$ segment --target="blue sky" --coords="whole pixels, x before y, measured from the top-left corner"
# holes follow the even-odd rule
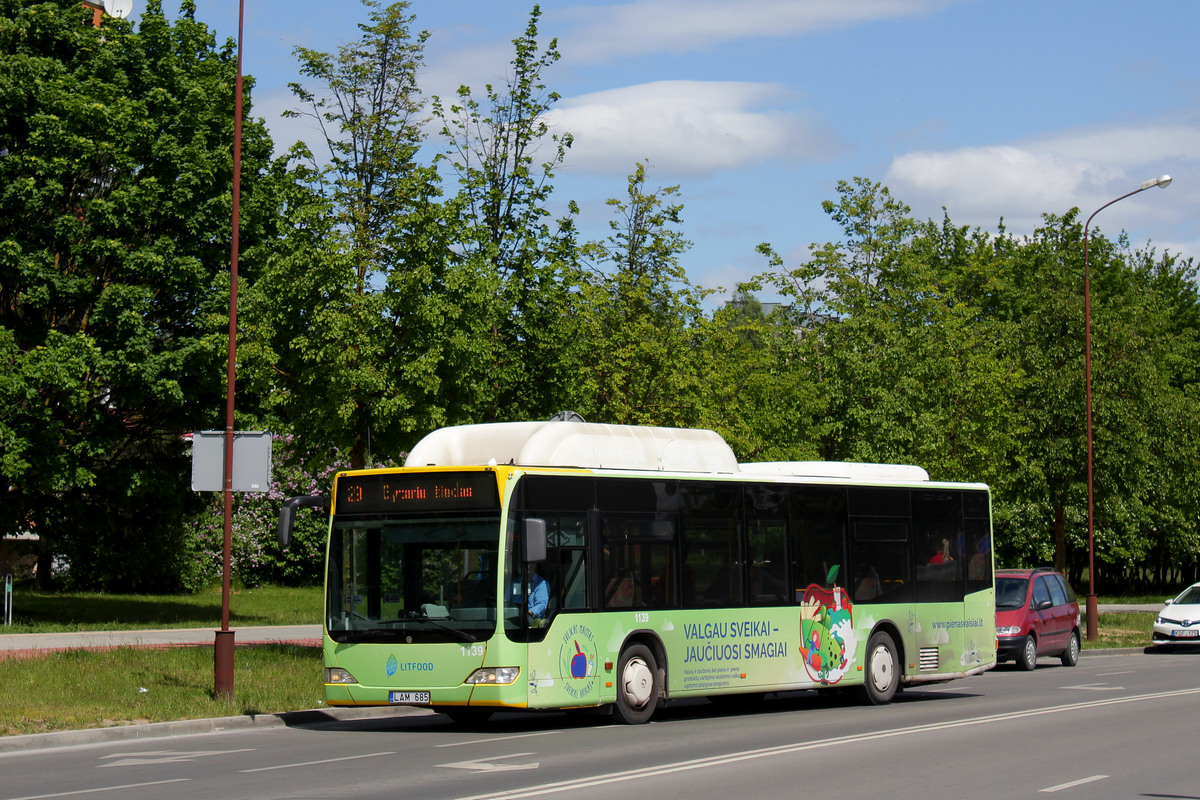
[[[562,99],[551,114],[554,124],[574,134],[575,143],[557,179],[556,202],[578,201],[586,234],[603,237],[610,216],[604,200],[624,195],[627,177],[638,161],[648,161],[650,187],[679,185],[685,236],[695,244],[681,260],[694,282],[729,288],[766,267],[754,246],[768,241],[794,265],[806,259],[809,245],[840,238],[820,203],[836,197],[836,182],[861,176],[883,183],[920,218],[941,218],[944,206],[955,223],[1029,233],[1047,211],[1060,214],[1078,205],[1084,216],[1149,179],[1169,172],[1175,183],[1125,200],[1097,216],[1094,224],[1110,236],[1126,229],[1135,244],[1200,257],[1200,60],[1196,54],[1200,4],[1192,0],[1109,1],[1015,0],[652,0],[575,3],[541,2],[540,40],[556,37],[562,58],[544,77]],[[245,0],[244,72],[256,78],[253,113],[266,119],[281,147],[311,134],[303,122],[282,120],[279,111],[296,105],[286,85],[297,78],[295,45],[332,52],[355,37],[367,11],[355,1]],[[422,88],[449,98],[459,85],[503,85],[514,39],[524,31],[533,4],[508,0],[412,0],[416,28],[430,31]],[[199,2],[198,17],[225,37],[237,37],[237,1]]]

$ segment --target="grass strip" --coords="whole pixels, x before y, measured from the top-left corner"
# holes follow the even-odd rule
[[[321,648],[279,644],[236,647],[234,674],[234,700],[214,700],[213,651],[211,647],[129,648],[60,651],[30,659],[0,661],[0,685],[4,686],[5,702],[0,705],[0,735],[28,734],[154,722],[262,714],[319,708],[323,700]]]
[[[1082,645],[1084,650],[1093,649],[1141,647],[1150,647],[1154,620],[1157,616],[1157,612],[1112,612],[1097,614],[1097,630],[1098,638],[1096,642],[1083,641]],[[1086,618],[1083,623],[1086,629]]]
[[[220,627],[222,597],[220,587],[202,591],[192,595],[121,595],[85,592],[59,593],[39,592],[18,587],[13,596],[13,625],[0,628],[0,633],[9,634],[157,628],[189,628]],[[230,598],[230,626],[314,624],[323,619],[323,589],[319,587],[302,588],[266,586],[232,591]]]

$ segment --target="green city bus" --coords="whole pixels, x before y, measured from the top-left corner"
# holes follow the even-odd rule
[[[458,721],[480,722],[497,710],[604,709],[625,723],[643,723],[668,699],[696,697],[742,702],[785,691],[852,689],[868,704],[886,704],[903,685],[941,682],[987,671],[996,664],[990,498],[984,484],[935,482],[918,466],[822,462],[738,463],[727,443],[713,431],[548,421],[457,426],[434,431],[414,447],[402,468],[338,472],[331,498],[291,498],[280,515],[279,538],[286,546],[297,506],[325,506],[329,515],[324,632],[325,691],[329,706],[425,705]]]

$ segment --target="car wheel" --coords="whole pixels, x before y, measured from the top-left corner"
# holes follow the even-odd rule
[[[1068,646],[1061,656],[1061,661],[1064,666],[1072,667],[1077,665],[1080,652],[1080,644],[1078,631],[1072,631],[1069,638]]]
[[[1017,658],[1017,662],[1021,669],[1027,671],[1031,671],[1036,667],[1037,655],[1037,648],[1036,641],[1032,634],[1026,637],[1021,653]]]

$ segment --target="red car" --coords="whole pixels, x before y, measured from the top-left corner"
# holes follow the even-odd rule
[[[997,570],[995,574],[996,603],[997,661],[1015,660],[1022,669],[1034,670],[1038,656],[1059,656],[1064,666],[1075,666],[1080,652],[1081,613],[1075,594],[1063,576],[1057,571],[1047,568]]]

